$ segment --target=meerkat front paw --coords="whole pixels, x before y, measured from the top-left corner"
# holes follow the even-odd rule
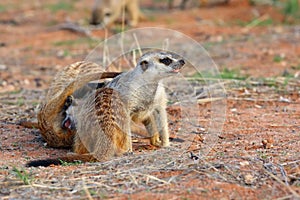
[[[134,154],[133,151],[127,151],[129,152],[126,152],[122,155],[126,156],[129,156]]]
[[[162,140],[162,145],[160,146],[165,147],[169,147],[170,146],[169,139],[165,140]]]

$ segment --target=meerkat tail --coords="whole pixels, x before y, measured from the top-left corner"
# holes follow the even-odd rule
[[[74,163],[78,163],[93,162],[97,161],[97,160],[94,156],[86,154],[87,155],[71,155],[63,157],[51,159],[47,159],[35,160],[29,162],[24,166],[29,167],[40,167],[38,166],[48,167],[54,165],[66,165]]]

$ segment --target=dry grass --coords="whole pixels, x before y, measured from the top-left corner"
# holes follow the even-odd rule
[[[205,146],[205,141],[201,144],[194,139],[194,135],[188,140],[181,142],[173,142],[171,148],[148,151],[144,149],[137,151],[132,155],[123,156],[103,163],[90,163],[60,167],[40,168],[27,168],[19,167],[19,175],[9,165],[3,172],[6,176],[1,175],[1,194],[3,199],[24,198],[39,198],[50,199],[54,196],[69,199],[95,199],[129,197],[149,191],[159,199],[177,194],[182,197],[184,196],[193,198],[192,193],[204,198],[207,193],[213,191],[217,197],[221,191],[214,191],[217,183],[227,184],[239,190],[247,190],[251,193],[257,189],[268,192],[257,194],[267,198],[274,197],[280,199],[299,198],[299,178],[300,153],[298,148],[299,142],[286,140],[286,142],[271,148],[266,148],[256,143],[258,146],[247,144],[242,148],[250,148],[246,151],[237,149],[227,146],[227,142],[236,142],[228,137],[231,131],[225,127],[224,133],[218,137],[221,142],[215,144],[208,155],[202,157],[196,147]],[[242,85],[247,84],[247,90],[255,91],[262,90],[267,91],[268,96],[272,93],[275,101],[281,103],[279,97],[285,95],[271,87],[251,85],[245,81],[238,84],[234,83],[235,87],[227,83],[229,94],[228,101],[237,103],[241,101],[252,101],[259,104],[264,98],[264,103],[274,101],[264,97],[264,93],[259,94],[251,93],[245,97],[242,92]],[[17,103],[16,99],[27,96],[26,92],[10,95],[11,101]],[[277,156],[285,147],[289,149],[289,155],[282,158]],[[296,80],[292,80],[283,87],[295,87]],[[31,104],[31,99],[24,100],[23,109]],[[289,126],[294,127],[298,125],[272,124],[276,126]],[[6,100],[7,96],[2,96],[1,103]],[[209,104],[207,98],[203,104]],[[204,131],[202,137],[208,137]],[[287,105],[293,102],[283,102]],[[8,111],[3,111],[2,117]],[[182,136],[177,132],[177,138]],[[29,181],[24,182],[24,178]],[[279,87],[283,86],[278,83]],[[225,188],[229,186],[221,186]]]

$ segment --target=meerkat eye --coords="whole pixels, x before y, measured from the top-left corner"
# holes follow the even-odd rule
[[[110,17],[111,15],[111,13],[107,12],[109,13],[105,13],[105,17]]]
[[[171,64],[173,62],[170,58],[166,57],[167,58],[159,59],[159,62],[165,64],[167,66]]]
[[[143,71],[146,71],[148,68],[148,63],[149,65],[148,61],[145,61],[145,60],[140,63],[140,64]]]

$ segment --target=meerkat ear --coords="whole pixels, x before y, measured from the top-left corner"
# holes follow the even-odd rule
[[[140,63],[140,64],[143,71],[146,71],[148,69],[148,65],[149,65],[148,61],[145,61],[145,60]]]

